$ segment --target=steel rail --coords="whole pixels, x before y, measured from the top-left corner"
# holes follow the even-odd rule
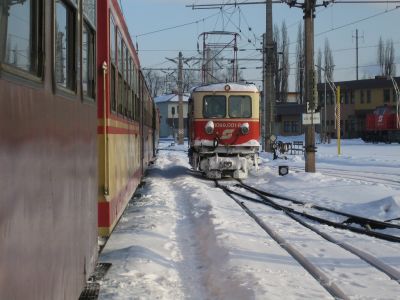
[[[309,260],[299,251],[293,247],[267,224],[259,218],[242,202],[237,199],[231,194],[229,189],[219,184],[217,180],[215,180],[216,186],[220,188],[242,208],[263,230],[285,250],[312,276],[320,283],[322,287],[336,299],[351,299],[334,283],[317,267]]]
[[[336,228],[347,230],[361,234],[392,242],[400,243],[400,237],[369,230],[369,229],[360,228],[348,225],[348,224],[339,223],[331,221],[303,212],[296,211],[295,209],[281,205],[275,202],[267,197],[256,191],[249,190],[264,200],[254,199],[258,202],[272,207],[278,210],[282,210],[286,213],[290,213],[300,215],[309,219],[316,222],[330,226]],[[235,195],[241,196],[241,194],[233,191],[230,192],[237,194]],[[251,197],[247,197],[247,200],[253,201]]]
[[[390,278],[400,284],[400,272],[372,255],[347,243],[339,241],[328,234],[323,232],[311,225],[307,223],[292,212],[287,210],[283,210],[288,216],[303,226],[309,229],[317,234],[326,240],[340,247],[353,254],[385,274]],[[255,199],[246,195],[243,195],[217,183],[216,185],[220,188],[244,209],[243,207],[246,207],[246,211],[262,228],[261,224],[265,224],[261,220],[257,221],[255,218],[260,219],[254,215],[254,213],[241,202],[233,197],[232,195],[238,196],[248,200],[260,203],[265,204],[262,200]],[[270,205],[275,208],[279,208],[280,204]]]
[[[400,225],[390,223],[383,221],[376,220],[340,211],[314,204],[310,208],[318,209],[317,210],[330,212],[339,215],[347,217],[351,219],[344,223],[355,223],[363,226],[367,225],[372,228],[389,228],[400,229]],[[289,201],[295,204],[301,205],[305,205],[310,204],[302,201],[283,196],[271,193],[251,187],[240,180],[238,180],[240,186],[252,192],[254,191],[259,193],[265,196],[275,198],[286,201]],[[355,222],[358,220],[360,222]]]

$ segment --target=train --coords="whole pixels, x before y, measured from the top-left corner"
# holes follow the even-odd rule
[[[376,143],[380,142],[389,143],[395,142],[400,143],[400,115],[397,108],[393,106],[386,105],[384,106],[378,107],[370,114],[366,115],[365,126],[365,130],[361,138],[366,142],[371,142]]]
[[[78,299],[96,265],[99,251],[99,238],[104,239],[110,235],[148,166],[155,158],[158,139],[159,116],[140,68],[140,63],[117,0],[94,1],[53,0],[24,0],[20,1],[2,1],[0,5],[0,105],[0,161],[2,168],[0,175],[1,198],[0,209],[0,299]]]
[[[189,148],[188,152],[190,165],[194,170],[202,172],[208,179],[217,179],[227,176],[239,179],[246,178],[251,167],[258,168],[260,144],[260,94],[255,84],[225,83],[216,83],[199,86],[191,90],[188,109]]]

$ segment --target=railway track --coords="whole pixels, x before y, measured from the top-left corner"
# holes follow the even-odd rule
[[[320,206],[311,206],[298,200],[271,194],[261,190],[256,189],[247,185],[240,181],[235,186],[222,184],[216,180],[215,185],[220,188],[230,197],[270,236],[295,259],[334,297],[338,299],[350,299],[350,297],[337,285],[316,265],[292,245],[282,237],[256,213],[246,205],[246,201],[254,202],[268,206],[270,208],[281,211],[287,216],[305,228],[312,231],[327,241],[343,249],[356,256],[363,261],[374,268],[385,274],[391,279],[400,284],[400,272],[396,269],[376,257],[365,251],[335,238],[331,235],[323,231],[316,223],[324,224],[338,228],[363,234],[395,243],[400,243],[400,236],[393,233],[396,232],[400,235],[400,226],[392,223],[379,221],[344,213]],[[323,213],[324,217],[318,216],[314,212]],[[330,219],[325,218],[327,214],[331,215]],[[289,205],[283,205],[282,202],[287,202]],[[391,234],[381,231],[385,231],[389,230]],[[313,214],[309,211],[314,210]]]
[[[400,187],[400,176],[395,174],[374,173],[372,172],[362,172],[362,175],[360,175],[360,172],[356,172],[347,170],[342,170],[326,168],[318,168],[318,171],[325,175],[330,176],[343,178],[377,184],[383,184],[395,187]],[[304,169],[296,167],[290,167],[290,169],[296,172],[304,172]],[[388,176],[397,178],[396,179],[390,178],[384,178]]]

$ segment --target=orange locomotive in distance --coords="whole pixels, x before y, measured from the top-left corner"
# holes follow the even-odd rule
[[[254,84],[220,83],[201,86],[193,89],[189,102],[189,157],[190,163],[194,170],[202,171],[208,178],[220,178],[227,175],[236,178],[246,178],[250,167],[258,167],[258,153],[260,146],[260,124],[259,103],[260,95],[258,90]]]

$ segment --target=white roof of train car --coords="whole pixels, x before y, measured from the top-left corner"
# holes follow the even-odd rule
[[[248,84],[228,83],[219,83],[215,84],[212,84],[201,86],[196,87],[192,89],[192,92],[214,92],[220,91],[225,92],[225,86],[228,85],[230,86],[230,90],[232,91],[239,92],[259,92],[257,88],[254,84]]]

